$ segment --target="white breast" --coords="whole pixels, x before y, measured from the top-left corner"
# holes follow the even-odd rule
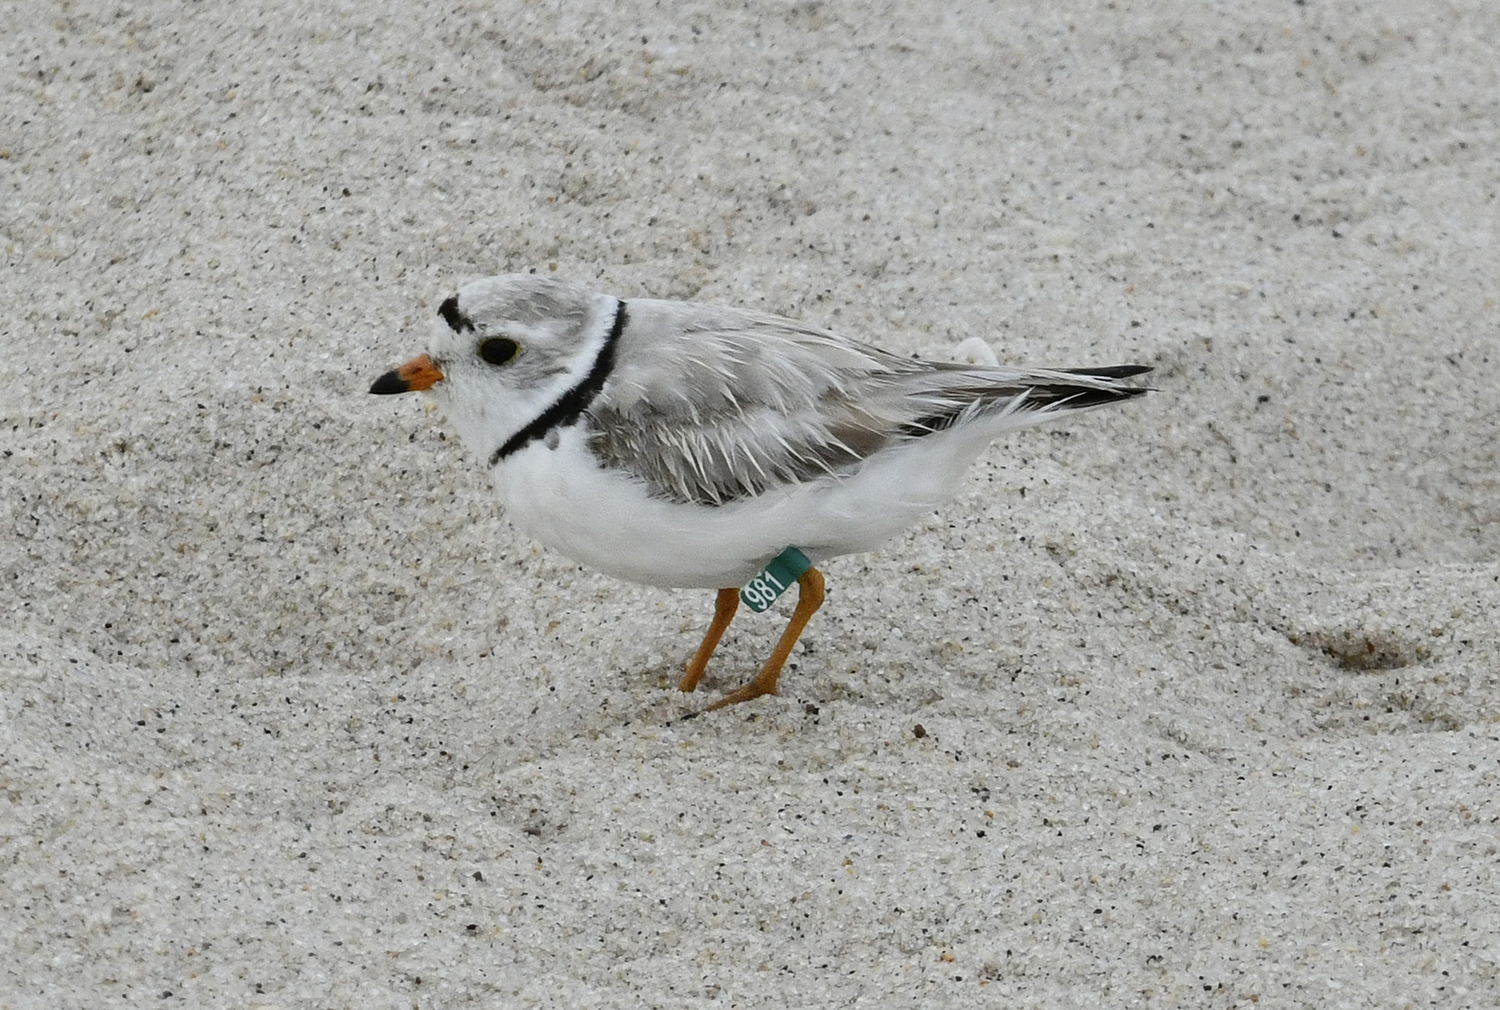
[[[799,547],[814,563],[833,556],[870,550],[951,499],[967,467],[991,437],[971,430],[942,433],[877,454],[858,473],[839,480],[829,478],[773,490],[758,497],[714,506],[675,503],[648,496],[645,484],[622,470],[601,468],[588,451],[581,425],[560,431],[554,449],[538,440],[502,462],[492,470],[496,488],[512,522],[527,535],[583,564],[625,580],[666,587],[722,588],[743,585],[788,545]]]

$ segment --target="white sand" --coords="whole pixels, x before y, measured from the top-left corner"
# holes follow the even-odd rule
[[[0,383],[0,1007],[1009,1006],[1493,1007],[1500,1003],[1500,242],[1500,7],[1492,3],[1027,4],[851,13],[842,3],[626,5],[594,16],[543,4],[19,2],[3,6],[0,195],[5,382]],[[1013,363],[1157,365],[1148,399],[994,445],[952,507],[880,552],[828,564],[830,596],[775,697],[682,723],[675,717],[747,678],[773,642],[781,617],[741,614],[697,698],[672,689],[711,612],[711,596],[618,584],[529,543],[506,524],[479,469],[418,399],[367,396],[373,377],[423,348],[439,299],[479,275],[551,267],[610,291],[767,307],[920,355],[944,357],[976,335]]]

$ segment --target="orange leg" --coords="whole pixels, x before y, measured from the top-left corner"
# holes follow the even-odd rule
[[[679,690],[685,692],[694,691],[705,671],[707,665],[719,642],[735,615],[739,602],[738,588],[722,588],[717,593],[715,616],[696,653],[687,666],[686,671],[679,685]]]
[[[825,600],[825,585],[823,576],[816,568],[810,568],[798,579],[799,595],[794,611],[772,654],[754,679],[709,706],[705,711],[712,711],[768,694],[776,694],[780,671],[809,620]]]

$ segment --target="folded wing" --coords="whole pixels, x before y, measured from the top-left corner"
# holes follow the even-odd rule
[[[829,332],[767,315],[671,302],[631,300],[631,328],[616,369],[588,413],[590,443],[604,463],[629,469],[647,483],[654,495],[676,502],[715,505],[761,494],[780,486],[849,475],[871,456],[896,444],[982,420],[994,432],[1129,398],[1146,390],[1119,381],[1150,370],[1145,365],[1066,370],[1025,370],[931,363],[902,358]]]

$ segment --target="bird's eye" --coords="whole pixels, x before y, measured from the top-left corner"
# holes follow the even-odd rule
[[[502,337],[493,337],[482,341],[478,347],[478,355],[489,364],[498,366],[509,362],[519,352],[519,345],[513,340]]]

